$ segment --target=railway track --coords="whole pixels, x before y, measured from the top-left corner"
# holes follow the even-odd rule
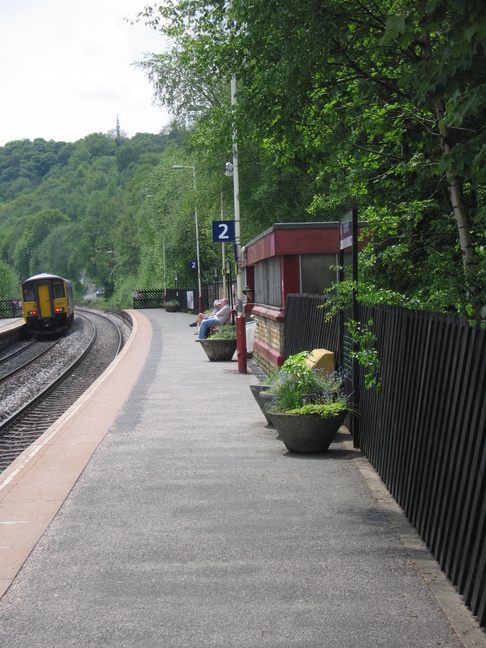
[[[2,354],[0,358],[0,386],[5,381],[16,373],[25,369],[39,358],[50,350],[60,340],[38,340],[34,338],[26,342],[20,343],[6,353]]]
[[[43,433],[78,399],[109,365],[120,351],[129,332],[129,325],[112,312],[108,314],[76,308],[75,323],[69,333],[58,340],[56,344],[26,367],[17,369],[14,376],[2,381],[2,401],[0,413],[0,472],[8,467],[16,457]]]

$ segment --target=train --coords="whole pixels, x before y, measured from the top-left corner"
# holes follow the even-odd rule
[[[28,330],[36,334],[52,334],[64,332],[71,327],[74,320],[74,301],[72,285],[68,280],[59,276],[46,273],[41,273],[26,279],[21,285],[22,306],[24,320]]]

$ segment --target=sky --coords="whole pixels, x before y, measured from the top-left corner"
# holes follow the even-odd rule
[[[144,71],[133,66],[133,62],[143,60],[145,52],[162,52],[163,38],[143,24],[132,25],[123,18],[133,19],[149,0],[0,0],[0,147],[13,140],[42,138],[48,140],[72,142],[92,133],[105,133],[116,128],[117,116],[122,130],[130,137],[139,132],[157,133],[171,121],[166,111],[153,105],[153,89]]]

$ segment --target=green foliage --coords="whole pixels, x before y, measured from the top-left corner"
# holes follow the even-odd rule
[[[20,278],[13,268],[0,259],[0,299],[3,300],[18,298],[20,294]]]
[[[170,39],[171,49],[162,56],[145,62],[157,96],[180,120],[194,119],[193,142],[195,157],[227,149],[233,122],[238,134],[241,174],[241,204],[251,215],[243,220],[243,240],[247,240],[273,222],[339,219],[352,205],[360,208],[360,217],[369,222],[372,245],[363,258],[365,279],[383,301],[397,293],[433,309],[480,313],[486,303],[486,285],[476,249],[484,244],[486,127],[485,6],[483,0],[438,0],[410,5],[380,1],[368,6],[354,0],[322,2],[318,0],[234,0],[229,8],[218,0],[164,0],[139,16]],[[237,77],[237,105],[229,107],[227,90],[232,73]]]
[[[160,31],[169,47],[162,53],[152,53],[141,63],[154,87],[155,97],[175,117],[170,129],[158,135],[139,134],[129,139],[95,133],[75,143],[22,140],[0,148],[0,256],[22,277],[36,270],[58,271],[74,280],[82,273],[114,295],[129,295],[129,276],[137,289],[164,285],[164,249],[167,283],[196,287],[197,275],[188,268],[195,255],[194,211],[197,207],[203,283],[210,283],[221,266],[221,245],[212,244],[211,221],[233,216],[233,184],[224,174],[225,163],[231,160],[233,126],[237,135],[240,179],[241,237],[243,245],[275,222],[336,221],[354,205],[368,224],[370,243],[360,255],[359,300],[465,314],[471,321],[484,320],[486,312],[486,163],[486,12],[483,0],[434,0],[411,4],[381,0],[365,6],[356,0],[235,0],[229,5],[219,0],[163,0],[144,9],[137,19]],[[190,170],[173,171],[173,164],[195,165],[197,188],[194,192]],[[230,78],[237,78],[237,104],[230,104]],[[225,258],[233,257],[230,245]]]
[[[286,414],[305,415],[318,415],[324,419],[329,419],[334,418],[347,411],[347,405],[343,402],[334,402],[330,403],[308,403],[299,407],[288,410],[286,410]]]
[[[222,325],[215,328],[213,335],[208,338],[211,339],[236,339],[236,325]]]
[[[288,412],[307,405],[322,405],[337,404],[346,409],[346,398],[342,391],[343,376],[337,372],[331,374],[308,366],[306,362],[309,352],[304,351],[287,358],[281,368],[271,376],[269,393],[274,394],[277,399],[271,402],[271,407],[278,411]]]
[[[154,170],[170,147],[177,149],[184,136],[183,131],[158,135],[138,134],[129,140],[116,141],[105,135],[93,134],[73,144],[43,142],[44,149],[55,158],[51,164],[43,168],[33,165],[43,140],[12,142],[0,150],[0,187],[3,199],[0,203],[0,255],[23,279],[32,274],[44,271],[66,276],[74,283],[83,275],[95,283],[106,287],[106,294],[128,292],[124,285],[128,277],[143,275],[144,267],[140,257],[155,259],[143,288],[162,284],[162,273],[154,272],[162,265],[159,260],[158,238],[150,237],[148,253],[142,246],[140,225],[147,205],[146,197]],[[134,279],[130,291],[142,285]],[[179,261],[186,266],[186,258]]]
[[[122,309],[129,309],[133,308],[133,294],[134,286],[138,286],[138,280],[136,275],[128,275],[118,282],[116,283],[115,290],[109,301],[111,307]]]
[[[377,339],[372,329],[374,321],[370,320],[365,324],[351,320],[347,320],[346,327],[348,332],[356,344],[357,350],[351,352],[351,358],[356,358],[359,364],[364,370],[363,374],[366,389],[374,388],[378,392],[381,386],[380,363],[376,346]]]

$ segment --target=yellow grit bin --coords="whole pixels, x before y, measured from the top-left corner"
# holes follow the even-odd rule
[[[328,350],[324,349],[314,349],[306,359],[306,363],[310,368],[323,370],[327,373],[333,373],[335,369],[334,353]]]

